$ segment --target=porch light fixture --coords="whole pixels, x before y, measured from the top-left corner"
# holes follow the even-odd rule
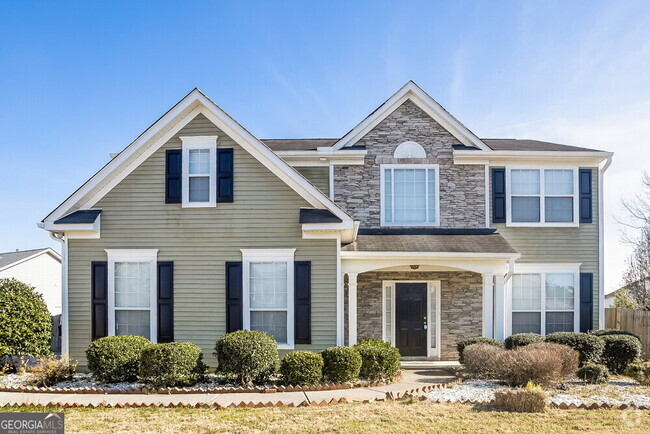
[[[419,265],[410,265],[410,267],[412,270],[416,270],[419,269]]]

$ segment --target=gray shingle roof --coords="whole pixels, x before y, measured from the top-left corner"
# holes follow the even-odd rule
[[[303,224],[308,223],[341,223],[343,219],[341,219],[328,210],[318,209],[300,208],[299,223]]]
[[[502,150],[517,151],[565,151],[569,152],[584,151],[598,151],[593,149],[579,147],[528,139],[480,139],[492,149],[498,151]]]
[[[39,249],[35,249],[29,250],[0,253],[0,269],[12,264],[20,261],[36,254],[43,251],[48,250],[48,248],[41,248]]]
[[[54,224],[81,224],[94,223],[97,218],[101,212],[101,210],[95,209],[89,210],[79,210],[65,216],[55,221]]]
[[[321,146],[331,146],[339,140],[335,138],[308,138],[306,139],[261,139],[261,141],[274,151],[315,150]]]
[[[358,235],[356,242],[343,246],[342,251],[371,252],[434,252],[457,253],[482,253],[513,254],[517,253],[499,233],[488,235]]]

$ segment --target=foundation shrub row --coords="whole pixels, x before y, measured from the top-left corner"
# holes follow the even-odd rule
[[[361,342],[354,347],[331,347],[319,353],[304,351],[294,351],[287,354],[280,360],[276,341],[268,334],[258,331],[241,330],[225,335],[217,341],[214,353],[218,362],[217,373],[230,379],[233,383],[244,386],[268,384],[270,381],[293,385],[313,385],[323,382],[351,382],[359,379],[374,380],[390,380],[398,374],[400,366],[400,355],[397,349],[384,342],[371,340]],[[184,342],[153,344],[145,338],[134,336],[110,336],[93,341],[86,351],[88,368],[99,383],[141,382],[154,387],[175,387],[192,386],[204,380],[207,370],[200,348],[193,344]]]

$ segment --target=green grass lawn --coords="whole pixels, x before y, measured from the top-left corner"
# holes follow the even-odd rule
[[[360,404],[342,404],[319,408],[277,408],[216,410],[206,409],[167,409],[153,408],[131,409],[65,409],[66,432],[190,432],[194,433],[263,431],[268,432],[357,432],[365,434],[375,432],[520,432],[544,432],[553,433],[583,431],[588,432],[608,432],[645,433],[650,425],[650,411],[592,410],[552,410],[543,414],[517,414],[477,408],[461,404],[436,404],[428,402],[391,402]],[[57,409],[27,408],[5,408],[0,411],[57,411]]]

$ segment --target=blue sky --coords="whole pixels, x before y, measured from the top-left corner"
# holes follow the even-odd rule
[[[606,179],[606,291],[617,287],[627,249],[619,244],[620,198],[630,196],[639,185],[642,168],[650,168],[650,8],[646,1],[589,1],[456,1],[452,2],[308,1],[60,2],[0,1],[0,190],[0,251],[57,245],[35,224],[106,162],[109,154],[120,150],[193,88],[199,87],[258,137],[337,137],[345,133],[411,78],[480,137],[535,138],[617,152]]]

